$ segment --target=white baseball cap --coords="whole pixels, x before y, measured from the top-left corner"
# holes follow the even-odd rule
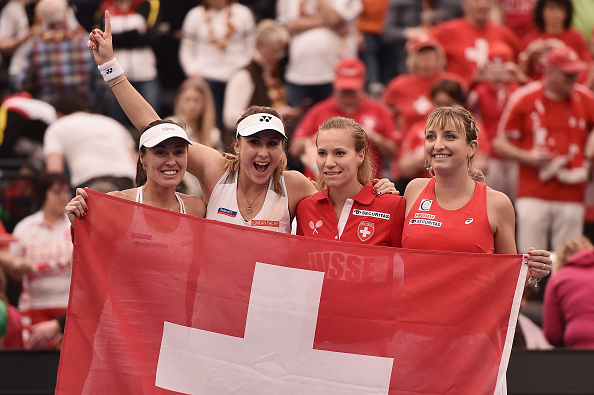
[[[184,129],[177,125],[172,123],[163,123],[151,127],[144,132],[140,137],[139,148],[143,146],[151,148],[155,146],[165,140],[176,137],[180,138],[186,141],[191,145],[192,144],[187,135]]]
[[[286,139],[287,138],[283,123],[279,118],[271,114],[265,113],[259,113],[248,116],[237,125],[236,137],[239,136],[247,137],[262,131],[269,130],[277,131],[279,133]]]

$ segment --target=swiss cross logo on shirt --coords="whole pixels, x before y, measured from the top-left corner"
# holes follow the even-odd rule
[[[370,239],[372,236],[374,232],[374,223],[369,221],[363,220],[359,223],[359,225],[357,231],[358,236],[360,240],[364,242]]]

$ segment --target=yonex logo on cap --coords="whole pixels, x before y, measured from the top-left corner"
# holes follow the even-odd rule
[[[238,123],[237,128],[236,136],[241,136],[245,137],[250,136],[262,131],[269,130],[275,131],[281,134],[284,139],[286,136],[283,123],[280,118],[272,114],[266,113],[256,113],[248,116]]]
[[[270,122],[270,121],[272,118],[272,116],[267,116],[265,115],[260,118],[260,122]]]

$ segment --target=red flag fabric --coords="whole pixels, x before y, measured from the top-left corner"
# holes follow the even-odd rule
[[[87,217],[76,222],[71,293],[55,394],[251,394],[256,393],[327,394],[492,394],[501,389],[509,355],[526,272],[520,256],[431,252],[323,241],[257,230],[186,216],[89,191]]]

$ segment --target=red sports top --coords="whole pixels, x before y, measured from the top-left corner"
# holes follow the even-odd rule
[[[475,192],[469,202],[458,210],[446,210],[440,207],[435,197],[435,178],[431,178],[415,202],[405,220],[403,230],[402,247],[406,248],[445,251],[481,253],[494,253],[494,239],[488,219],[486,198],[487,188],[484,183],[476,182]]]
[[[400,247],[405,208],[405,201],[401,196],[389,194],[378,196],[373,193],[373,187],[371,183],[367,183],[361,191],[352,199],[347,199],[337,224],[334,207],[328,195],[329,189],[317,193],[310,197],[303,199],[299,204],[297,210],[297,234],[327,240],[337,240],[364,244]]]

